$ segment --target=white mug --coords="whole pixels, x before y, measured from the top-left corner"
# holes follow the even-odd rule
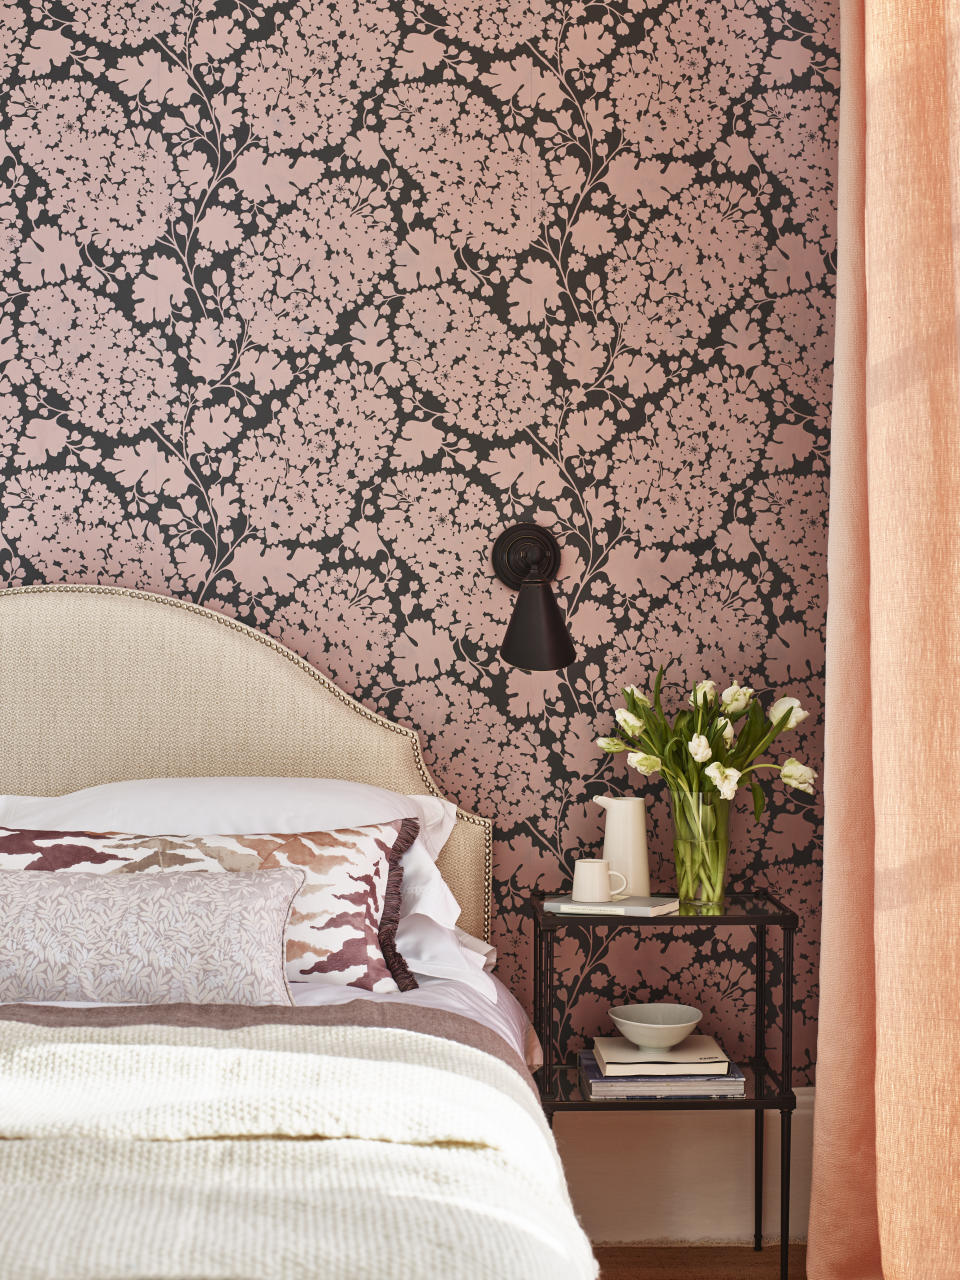
[[[575,901],[584,902],[608,902],[614,896],[624,893],[627,884],[626,877],[611,869],[607,860],[600,858],[582,858],[575,863],[572,896]],[[621,881],[619,887],[612,884],[614,879]]]

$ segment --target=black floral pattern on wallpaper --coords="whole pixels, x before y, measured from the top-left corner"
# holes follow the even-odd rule
[[[221,2],[98,0],[30,4],[0,0],[0,430],[3,436],[0,563],[8,585],[48,580],[123,584],[187,597],[271,631],[373,707],[422,731],[433,770],[448,794],[496,818],[496,932],[504,975],[524,995],[530,943],[524,907],[531,888],[557,889],[601,830],[589,795],[639,784],[594,751],[622,683],[644,684],[663,660],[677,682],[733,676],[822,705],[838,16],[829,0],[569,3],[544,0]],[[598,941],[596,976],[584,980],[582,942],[565,950],[562,973],[576,999],[567,1043],[601,1026],[607,1003],[637,989],[703,1002],[707,1024],[736,1046],[748,1007],[749,938],[688,937],[663,948],[616,933]],[[533,676],[503,668],[495,655],[512,599],[489,572],[489,546],[500,527],[521,517],[553,527],[565,545],[559,584],[580,656],[565,675]],[[778,794],[759,828],[737,816],[732,884],[768,884],[801,912],[796,1045],[809,1074],[815,1045],[820,809]],[[670,885],[665,804],[650,784],[655,880]],[[798,731],[796,751],[818,764],[817,714]]]

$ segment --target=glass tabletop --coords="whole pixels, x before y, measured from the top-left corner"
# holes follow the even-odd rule
[[[741,924],[754,925],[771,924],[791,928],[797,928],[798,916],[765,890],[750,894],[728,894],[721,905],[709,906],[698,903],[680,907],[677,911],[656,917],[618,915],[603,911],[554,912],[544,908],[544,895],[535,896],[532,901],[534,911],[542,927],[555,928],[587,924],[619,926],[627,925],[654,928],[670,928],[691,926],[720,926]]]
[[[577,1065],[564,1064],[551,1068],[549,1080],[544,1079],[543,1069],[537,1075],[542,1103],[547,1109],[650,1110],[685,1109],[769,1109],[789,1107],[794,1099],[792,1093],[783,1094],[777,1077],[769,1068],[761,1069],[758,1074],[750,1065],[741,1064],[745,1079],[744,1097],[704,1097],[690,1098],[672,1097],[625,1100],[609,1099],[594,1100],[586,1096],[582,1090]]]

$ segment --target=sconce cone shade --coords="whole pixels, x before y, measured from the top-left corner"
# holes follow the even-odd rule
[[[574,661],[575,651],[561,610],[547,580],[527,580],[520,585],[514,609],[500,652],[502,659],[512,666],[533,670],[558,670],[566,667]]]

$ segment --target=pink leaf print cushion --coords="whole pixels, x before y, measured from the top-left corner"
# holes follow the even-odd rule
[[[402,884],[401,857],[418,835],[419,821],[407,818],[358,828],[291,834],[152,836],[118,833],[57,832],[0,828],[0,871],[23,870],[113,873],[193,871],[238,872],[290,868],[304,872],[304,883],[293,904],[286,932],[286,975],[291,985],[314,982],[354,986],[368,991],[391,992],[414,989],[417,983],[396,947]]]

